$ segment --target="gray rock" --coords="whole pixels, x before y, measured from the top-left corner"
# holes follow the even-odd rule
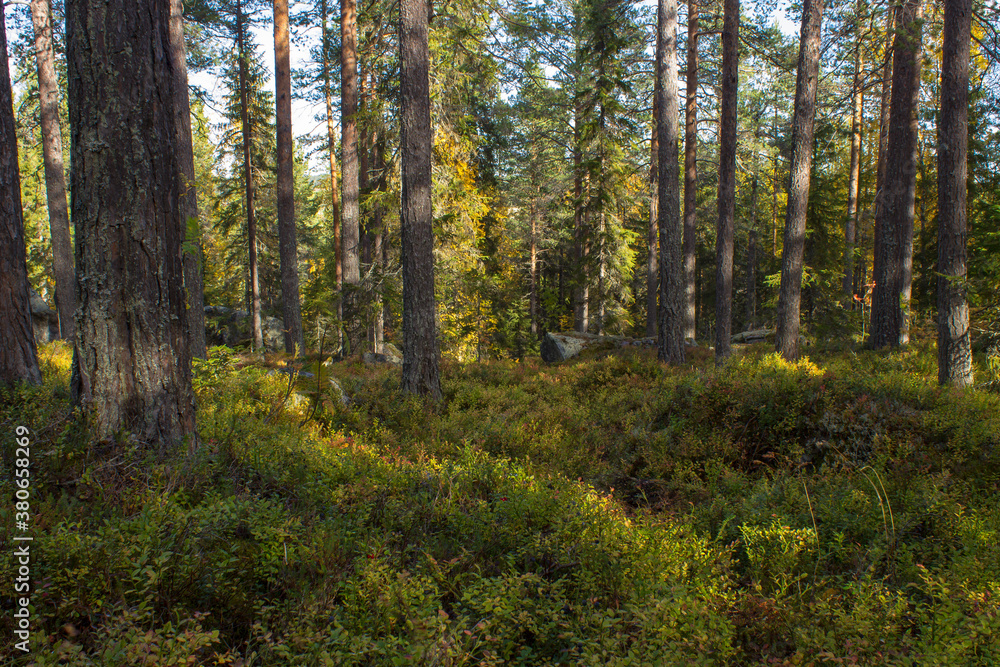
[[[363,363],[367,365],[371,365],[388,364],[393,366],[402,367],[402,359],[391,355],[380,353],[365,352],[362,356]]]
[[[774,331],[769,329],[759,329],[755,330],[745,331],[731,336],[731,344],[750,344],[769,340],[774,341]]]
[[[211,345],[227,345],[231,347],[243,344],[248,345],[252,343],[252,335],[250,319],[246,311],[230,309],[222,306],[205,306],[206,320],[206,340]],[[273,352],[284,350],[283,322],[279,318],[263,316],[261,322],[262,333],[265,350]]]
[[[37,344],[45,344],[60,338],[58,313],[47,305],[47,302],[32,288],[29,293],[29,299],[34,337]]]
[[[585,349],[597,347],[606,347],[610,348],[621,347],[627,339],[617,336],[600,336],[588,333],[574,332],[568,332],[558,333],[548,332],[543,340],[541,347],[541,358],[547,363],[561,362],[579,355]]]
[[[347,393],[344,390],[336,378],[331,377],[329,380],[331,394],[338,399],[342,406],[347,407],[351,406],[351,400]]]

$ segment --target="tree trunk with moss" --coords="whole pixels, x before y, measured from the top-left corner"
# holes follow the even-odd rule
[[[96,439],[111,440],[123,430],[150,444],[169,446],[194,436],[194,410],[183,274],[180,191],[174,109],[176,77],[170,57],[170,1],[70,0],[67,4],[67,48],[72,139],[72,218],[76,227],[79,306],[74,362],[73,394],[78,402],[93,411]]]

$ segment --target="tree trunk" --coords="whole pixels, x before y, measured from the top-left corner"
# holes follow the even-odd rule
[[[180,173],[181,236],[184,241],[183,255],[185,288],[188,307],[187,311],[191,356],[203,359],[207,357],[202,270],[203,250],[201,240],[192,140],[184,35],[183,0],[170,0],[171,16],[170,25],[171,57],[175,78],[175,99],[174,103],[175,125],[177,130],[176,151]]]
[[[274,20],[275,73],[276,91],[277,177],[277,211],[279,239],[279,249],[285,349],[288,354],[304,354],[305,348],[300,302],[294,200],[293,149],[291,106],[291,87],[288,0],[273,0]]]
[[[441,397],[434,286],[434,270],[431,195],[431,156],[432,144],[429,83],[428,6],[423,0],[402,0],[400,14],[401,109],[402,207],[403,328],[404,348],[402,388],[405,392],[428,395],[438,401]]]
[[[259,283],[256,234],[255,199],[254,179],[251,159],[252,129],[249,118],[249,90],[245,22],[242,0],[238,0],[236,13],[237,31],[237,55],[239,59],[239,69],[240,107],[242,131],[245,193],[246,197],[247,240],[248,244],[248,272],[249,276],[248,295],[249,299],[248,308],[251,318],[254,349],[263,354],[263,338],[261,324],[261,305]]]
[[[696,276],[697,236],[697,109],[699,9],[698,0],[688,0],[686,99],[685,114],[685,174],[684,197],[683,265],[685,292],[684,315],[684,337],[694,342],[696,334]]]
[[[937,305],[938,313],[938,376],[940,384],[953,384],[957,386],[972,386],[973,377],[968,308],[964,283],[967,271],[967,191],[968,97],[972,0],[945,0],[941,89],[941,111],[938,153],[938,208],[939,212]]]
[[[342,294],[346,335],[345,342],[347,353],[353,352],[359,343],[357,290],[360,280],[360,181],[358,159],[357,113],[358,107],[358,86],[356,0],[341,0],[342,22],[341,80],[342,150],[343,204],[342,227],[342,263],[344,290]]]
[[[537,221],[535,203],[533,200],[529,205],[530,231],[530,328],[532,339],[537,339],[538,335],[537,315],[538,307],[538,288],[537,235]]]
[[[675,365],[685,361],[684,335],[685,287],[682,263],[683,233],[680,211],[678,136],[679,96],[677,77],[677,0],[659,0],[658,11],[657,65],[656,70],[659,84],[658,149],[659,199],[658,211],[660,275],[660,292],[658,356],[661,361]]]
[[[843,293],[850,301],[856,292],[854,282],[854,267],[856,236],[858,221],[858,204],[860,180],[860,161],[862,142],[861,128],[863,119],[864,90],[862,81],[863,59],[861,44],[863,36],[859,34],[856,38],[853,86],[853,98],[850,167],[848,190],[847,217],[845,228],[844,270],[843,283]]]
[[[342,263],[341,240],[341,215],[337,169],[336,132],[333,111],[333,99],[331,66],[329,57],[331,46],[330,31],[328,25],[328,7],[327,0],[321,0],[322,26],[322,66],[323,86],[326,109],[327,135],[327,146],[330,172],[331,206],[333,222],[332,233],[335,283],[337,291],[337,312],[338,320],[342,320]],[[338,351],[342,352],[342,327],[338,325]]]
[[[647,233],[647,245],[648,253],[647,270],[646,337],[653,337],[657,336],[658,302],[657,294],[659,281],[658,260],[659,253],[657,236],[658,228],[659,179],[658,174],[658,127],[660,84],[658,76],[654,82],[654,95],[652,107],[651,155],[650,168],[650,215]]]
[[[20,383],[41,384],[41,376],[32,324],[25,252],[25,245],[17,146],[11,85],[7,63],[8,54],[5,30],[0,30],[0,56],[4,65],[0,70],[0,311],[3,315],[0,319],[0,386]],[[0,25],[3,25],[4,9],[0,4]]]
[[[715,359],[717,364],[721,363],[731,354],[732,291],[737,137],[738,53],[740,0],[724,0],[724,23],[722,36],[723,52],[720,131],[720,153],[718,199],[716,293]]]
[[[54,271],[56,286],[55,293],[56,309],[59,316],[60,334],[63,339],[72,340],[74,336],[74,313],[76,305],[76,280],[68,214],[62,146],[59,116],[59,88],[54,66],[51,17],[49,0],[31,0],[31,9],[34,32],[40,111],[40,123]]]
[[[786,360],[795,361],[798,356],[803,258],[812,161],[815,111],[821,41],[822,16],[824,8],[823,0],[805,0],[803,7],[792,138],[793,143],[782,257],[781,283],[777,311],[776,334],[776,349]]]
[[[385,252],[386,247],[385,232],[385,213],[381,197],[379,197],[372,212],[373,256],[372,261],[375,266],[373,272],[376,283],[373,293],[374,306],[373,325],[373,352],[382,353],[384,342],[385,306],[382,294],[382,283],[384,279],[386,263]],[[385,193],[387,189],[387,167],[385,159],[385,142],[383,133],[379,132],[374,151],[374,165],[377,175],[375,188],[380,193]]]
[[[870,346],[876,349],[904,344],[906,331],[903,297],[907,272],[912,266],[912,245],[917,159],[917,108],[920,78],[921,13],[919,0],[908,0],[899,10],[893,50],[893,74],[888,143],[886,151],[885,178],[876,226],[878,238],[873,276],[875,283],[872,300]]]
[[[751,330],[755,326],[757,310],[756,287],[757,280],[758,246],[757,212],[758,200],[759,177],[755,163],[751,194],[751,221],[748,244],[746,275],[746,317],[747,321],[745,330]]]
[[[879,110],[879,139],[876,172],[876,191],[873,206],[873,258],[880,255],[881,237],[878,228],[885,186],[886,158],[888,143],[891,96],[893,41],[897,13],[895,3],[887,6],[885,36],[886,40],[883,57],[882,72],[882,81]]]
[[[574,292],[574,315],[576,331],[586,333],[589,328],[589,281],[586,218],[584,208],[583,148],[581,127],[583,110],[579,101],[575,106],[573,154],[574,162],[574,234],[576,269]]]
[[[183,273],[179,171],[175,151],[177,135],[173,105],[159,102],[176,99],[176,77],[170,57],[170,0],[152,0],[141,4],[126,0],[70,0],[67,4],[67,46],[70,122],[72,133],[72,197],[80,287],[74,365],[73,397],[92,411],[96,440],[112,440],[125,429],[146,443],[169,446],[196,435]]]

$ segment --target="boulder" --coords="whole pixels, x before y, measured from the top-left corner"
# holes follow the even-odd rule
[[[775,331],[771,329],[765,329],[749,330],[731,336],[731,344],[752,344],[762,342],[766,342],[773,345],[775,342]],[[799,335],[799,349],[811,346],[811,341],[804,336]]]
[[[221,306],[205,306],[206,324],[206,340],[209,345],[226,345],[232,347],[252,344],[252,335],[250,318],[246,311],[234,310]],[[281,319],[274,317],[262,316],[261,325],[265,351],[276,352],[284,349],[283,324]]]
[[[402,366],[402,358],[382,353],[365,352],[362,356],[363,363],[367,365],[372,365],[387,364],[400,367]]]
[[[29,293],[29,300],[33,329],[36,345],[40,345],[59,339],[59,322],[58,313],[47,305],[47,302],[32,288]]]
[[[351,400],[347,393],[344,390],[336,378],[329,378],[330,392],[335,398],[339,400],[340,404],[345,407],[349,407],[351,404]]]
[[[384,341],[381,346],[382,352],[365,352],[362,356],[362,361],[367,365],[387,364],[401,368],[403,362],[402,353],[392,344]]]
[[[656,338],[646,338],[636,339],[619,336],[602,336],[593,334],[577,332],[564,332],[558,333],[548,332],[543,340],[541,347],[541,358],[547,363],[561,362],[579,355],[583,350],[605,350],[612,351],[618,349],[629,348],[656,347]]]
[[[745,331],[731,336],[731,344],[749,344],[766,341],[774,342],[774,330],[766,329],[761,329]]]

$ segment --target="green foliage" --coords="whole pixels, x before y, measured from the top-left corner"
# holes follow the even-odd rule
[[[68,347],[43,348],[46,386],[6,390],[0,421],[34,423],[33,508],[37,559],[33,563],[34,664],[404,665],[887,664],[993,664],[999,587],[992,564],[1000,559],[996,477],[996,396],[936,388],[926,350],[790,363],[752,348],[725,367],[666,368],[641,353],[546,367],[508,361],[445,367],[443,404],[398,398],[398,378],[390,371],[346,362],[328,367],[351,398],[321,397],[315,420],[304,421],[310,405],[294,398],[305,385],[220,347],[194,366],[201,440],[196,452],[159,455],[137,448],[125,433],[111,443],[94,443],[67,405]],[[12,562],[2,562],[0,576],[13,577]],[[13,481],[5,475],[0,486],[9,496]]]

